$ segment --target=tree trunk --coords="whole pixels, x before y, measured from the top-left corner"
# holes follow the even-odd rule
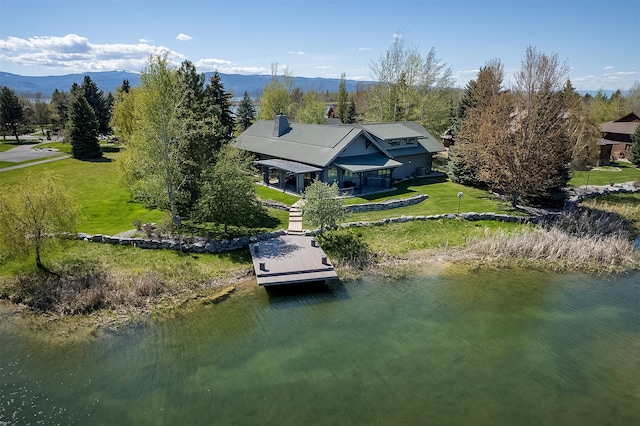
[[[514,208],[518,207],[517,206],[519,196],[519,194],[517,190],[513,190],[512,193],[512,207]]]

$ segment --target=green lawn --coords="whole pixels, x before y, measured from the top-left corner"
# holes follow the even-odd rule
[[[583,171],[574,171],[568,185],[576,187],[587,185],[587,175],[589,185],[600,186],[609,185],[612,183],[622,183],[632,181],[640,180],[640,168],[635,167],[630,163],[624,162],[620,162],[612,166],[601,166],[594,169],[589,172]]]
[[[275,201],[291,206],[300,199],[300,197],[294,196],[273,188],[260,185],[256,185],[256,191],[257,195],[260,199],[265,201],[270,200]]]
[[[452,213],[458,213],[458,204],[460,200],[460,212],[476,212],[515,213],[508,203],[501,200],[487,191],[463,186],[441,178],[422,178],[396,184],[397,190],[387,193],[363,197],[355,197],[347,200],[347,204],[363,203],[375,201],[379,202],[390,199],[407,197],[417,194],[426,194],[430,197],[417,205],[389,210],[350,214],[348,221],[369,221],[404,215],[430,215]],[[459,192],[463,193],[463,197],[458,197]]]
[[[21,180],[25,173],[37,173],[44,170],[50,170],[60,175],[76,200],[80,210],[79,231],[90,233],[99,233],[111,235],[128,230],[133,228],[132,221],[137,220],[144,222],[158,222],[162,216],[162,212],[158,210],[149,210],[139,204],[130,201],[129,191],[118,184],[117,154],[106,154],[106,161],[98,162],[85,162],[72,159],[67,159],[0,173],[0,187],[9,187]]]

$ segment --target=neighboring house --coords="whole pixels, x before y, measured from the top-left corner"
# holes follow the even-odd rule
[[[599,141],[600,148],[600,164],[608,164],[612,159],[616,160],[620,158],[627,158],[629,153],[632,141],[632,137],[640,123],[640,112],[633,112],[615,121],[603,123],[600,127],[604,137]]]
[[[337,182],[342,191],[362,193],[391,187],[393,180],[431,174],[432,155],[445,150],[443,145],[418,124],[413,122],[404,122],[340,125],[320,125],[289,122],[285,115],[277,115],[274,120],[259,120],[236,138],[235,146],[255,154],[258,158],[256,164],[260,167],[265,184],[300,193],[315,179],[329,183]]]

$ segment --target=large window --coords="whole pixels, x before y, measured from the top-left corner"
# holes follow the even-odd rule
[[[327,182],[330,184],[338,180],[338,170],[336,167],[332,167],[328,169],[327,174]]]

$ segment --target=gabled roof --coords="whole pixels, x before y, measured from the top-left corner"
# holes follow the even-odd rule
[[[360,124],[346,125],[319,125],[290,122],[288,130],[279,137],[274,137],[274,120],[260,120],[252,125],[236,138],[235,146],[241,149],[271,157],[279,158],[326,168],[334,160],[343,159],[339,156],[349,144],[361,135],[373,144],[381,153],[390,158],[406,155],[424,154],[445,151],[442,143],[431,136],[420,124],[411,122]],[[412,146],[386,147],[381,145],[378,141],[404,138],[417,139],[418,144]]]
[[[344,126],[316,125],[291,122],[289,132],[279,137],[272,137],[274,120],[260,120],[255,123],[236,138],[236,147],[249,151],[269,156],[325,167],[337,156],[339,152],[360,134],[362,130]]]
[[[615,121],[606,122],[600,125],[601,132],[609,133],[614,133],[630,135],[634,134],[639,124],[640,126],[640,113],[633,112]]]

